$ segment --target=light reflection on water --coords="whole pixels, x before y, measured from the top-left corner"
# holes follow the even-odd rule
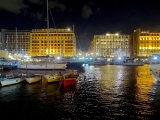
[[[30,85],[25,82],[20,84],[0,88],[0,104],[1,105],[0,115],[4,115],[6,110],[9,113],[13,113],[13,109],[17,108],[23,118],[27,119],[28,118],[37,115],[36,118],[42,118],[51,117],[48,119],[64,119],[68,120],[83,119],[140,119],[153,119],[160,115],[160,88],[159,83],[156,83],[150,74],[150,72],[147,65],[143,66],[136,66],[136,67],[109,65],[104,66],[85,66],[85,79],[78,82],[77,85],[74,85],[63,88],[58,89],[60,84],[58,83],[53,83],[47,84],[44,78],[41,82]],[[54,71],[40,71],[44,74]],[[29,70],[24,72],[30,72]],[[23,109],[23,111],[20,110]]]

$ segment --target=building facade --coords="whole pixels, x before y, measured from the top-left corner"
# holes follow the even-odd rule
[[[133,46],[134,44],[133,51],[133,55],[136,57],[149,57],[151,54],[156,53],[160,53],[160,32],[143,31],[142,32],[140,28],[136,28],[138,29],[134,30],[133,35]]]
[[[1,49],[3,50],[7,50],[9,54],[9,55],[16,56],[21,55],[21,58],[23,55],[27,55],[32,57],[35,56],[59,56],[68,57],[75,56],[76,54],[76,39],[75,35],[73,31],[68,29],[56,29],[50,28],[47,32],[47,29],[41,29],[23,30],[11,30],[1,29]]]
[[[114,34],[108,34],[104,35],[94,35],[94,37],[91,43],[90,50],[89,48],[89,53],[90,53],[94,56],[106,56],[110,57],[119,56],[125,56],[129,57],[131,56],[131,52],[132,46],[131,48],[132,40],[132,36],[130,35]]]
[[[73,31],[69,29],[56,29],[50,28],[48,32],[47,33],[47,29],[32,29],[32,32],[30,34],[30,56],[56,56],[71,57],[76,55],[76,39],[75,35]]]
[[[1,38],[2,46],[2,50],[7,50],[9,55],[15,56],[19,56],[19,57],[23,55],[27,55],[31,54],[29,53],[30,49],[29,51],[30,47],[30,32],[32,31],[28,30],[18,30],[17,32],[17,29],[13,30],[9,30],[3,29],[1,31]]]

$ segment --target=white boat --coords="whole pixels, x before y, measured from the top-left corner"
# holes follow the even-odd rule
[[[152,76],[155,80],[160,82],[160,64],[156,63],[158,64],[151,64],[149,65],[149,69],[151,72]]]
[[[40,74],[34,74],[32,75],[27,75],[25,78],[27,82],[27,83],[32,84],[33,83],[40,82],[42,78],[42,75]]]
[[[160,64],[150,64],[149,67],[150,70],[160,70]]]
[[[141,66],[146,65],[142,62],[116,62],[118,63],[114,63],[113,65],[117,65],[130,66]]]
[[[152,75],[155,80],[160,82],[160,54],[156,53],[158,54],[153,54],[149,57],[150,59],[149,70],[150,70]]]
[[[107,63],[108,62],[98,61],[93,61],[95,62],[90,62],[87,64],[92,65],[106,65]]]
[[[40,70],[40,69],[43,70],[54,70],[52,69],[62,70],[66,69],[67,65],[66,67],[66,63],[28,63],[26,64],[22,64],[17,67],[20,69],[28,69],[37,70],[35,69]]]
[[[122,63],[119,65],[130,66],[143,66],[145,64],[142,62],[127,62],[129,63],[125,62],[127,63]]]
[[[5,76],[7,77],[3,78],[4,79],[0,81],[2,87],[3,86],[9,86],[10,85],[19,83],[25,81],[25,78],[20,76],[15,76],[17,77],[13,76],[15,77],[9,77]]]
[[[64,76],[60,73],[54,73],[56,74],[52,74],[44,75],[44,77],[47,81],[48,83],[55,82],[59,82],[63,77]]]
[[[62,70],[66,69],[67,66],[65,65],[68,63],[64,63],[60,62],[61,63],[57,62],[44,62],[46,63],[39,62],[35,62],[37,63],[32,63],[22,64],[17,67],[20,69],[32,69],[37,70],[35,69],[40,70],[40,69],[43,70],[51,70],[55,69],[59,70],[64,69]],[[48,7],[48,0],[47,1],[47,21],[46,19],[47,27],[47,35],[48,41],[50,41],[49,38],[49,22]]]
[[[160,82],[160,70],[156,69],[150,69],[152,75],[155,80],[156,81]]]

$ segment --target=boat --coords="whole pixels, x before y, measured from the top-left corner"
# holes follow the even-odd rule
[[[143,66],[145,64],[142,62],[123,62],[125,63],[121,63],[118,65],[129,66]]]
[[[92,62],[88,62],[89,65],[106,65],[108,63],[105,61],[106,62],[102,61],[94,61]]]
[[[149,63],[149,70],[150,70],[153,77],[156,81],[160,82],[160,55],[158,52],[157,54],[153,54],[150,56],[149,57],[150,60],[149,61],[150,65]]]
[[[69,70],[64,74],[63,75],[63,79],[61,81],[61,85],[65,87],[70,85],[75,84],[78,82],[79,75],[77,70]]]
[[[58,73],[52,74],[44,75],[44,77],[47,81],[48,83],[55,82],[59,82],[63,77],[62,73],[60,72]]]
[[[52,62],[48,61],[49,62],[40,62],[30,63],[22,64],[18,66],[19,69],[23,69],[36,70],[54,70],[52,69],[62,70],[66,69],[67,66],[65,65],[68,63],[61,62],[60,59],[57,63],[56,61]],[[47,21],[46,19],[47,27],[47,35],[48,41],[50,41],[49,38],[49,22],[48,7],[48,0],[47,1]],[[49,55],[50,56],[50,53],[48,53]],[[50,59],[50,57],[48,58]]]
[[[54,70],[52,69],[61,70],[65,70],[67,66],[66,67],[66,63],[48,63],[50,62],[46,63],[42,63],[38,62],[40,63],[36,62],[38,63],[28,63],[22,64],[18,66],[19,69],[23,69],[36,70]]]
[[[76,84],[78,81],[78,77],[73,78],[75,77],[66,77],[68,78],[64,78],[61,80],[61,84],[65,87],[69,85]]]
[[[116,65],[129,66],[142,66],[146,64],[142,61],[142,60],[134,58],[127,58],[122,56],[118,56],[114,58],[110,61],[110,65]]]
[[[24,77],[20,75],[16,75],[18,76],[13,75],[11,76],[7,75],[4,77],[2,77],[0,82],[1,84],[1,86],[8,86],[14,84],[20,83],[24,81],[25,81],[25,77]]]
[[[27,83],[32,84],[33,83],[40,82],[42,78],[42,75],[40,74],[30,74],[32,75],[27,75],[25,78]]]
[[[117,62],[113,62],[112,65],[116,65],[129,66],[142,66],[146,64],[140,61],[119,61],[121,62],[117,61]]]
[[[156,81],[160,82],[160,70],[156,69],[152,69],[151,72],[152,76],[155,80]]]

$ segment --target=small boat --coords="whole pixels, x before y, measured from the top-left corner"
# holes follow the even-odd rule
[[[62,78],[61,83],[64,87],[70,85],[75,84],[79,81],[78,80],[79,75],[77,70],[68,70],[63,76],[63,80]]]
[[[153,70],[150,70],[153,78],[157,81],[160,82],[160,70],[156,69],[151,69]]]
[[[69,78],[64,78],[61,80],[61,84],[65,87],[69,85],[76,84],[78,81],[78,77],[72,78],[74,77],[67,77]]]
[[[42,75],[40,74],[33,74],[31,75],[27,75],[25,79],[26,79],[26,81],[30,84],[35,83],[41,81],[42,77]]]
[[[64,76],[60,73],[54,73],[56,74],[52,74],[44,75],[44,78],[46,78],[48,83],[55,82],[59,82],[63,77]]]
[[[142,62],[127,62],[129,63],[125,62],[127,63],[122,63],[119,65],[130,66],[143,66],[145,64]]]
[[[11,76],[6,75],[5,77],[1,78],[1,82],[0,80],[1,86],[9,86],[10,85],[19,83],[25,81],[25,78],[22,76],[13,76],[15,75]]]
[[[94,62],[90,62],[87,64],[92,65],[106,65],[108,63],[105,61],[92,61]]]
[[[117,62],[113,63],[113,65],[117,65],[128,66],[141,66],[146,65],[142,62]]]

